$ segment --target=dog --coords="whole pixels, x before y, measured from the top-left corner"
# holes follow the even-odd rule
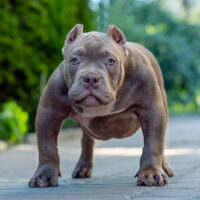
[[[36,117],[36,129],[38,142],[39,158],[39,165],[34,175],[29,182],[29,187],[42,187],[57,186],[59,176],[61,176],[59,164],[59,157],[57,147],[57,138],[62,121],[67,118],[74,119],[82,130],[82,150],[80,158],[72,174],[72,178],[87,178],[91,176],[92,168],[93,151],[94,139],[107,140],[113,138],[124,138],[132,135],[141,127],[144,139],[144,145],[142,155],[140,161],[140,167],[137,173],[137,185],[154,186],[162,186],[168,183],[168,177],[173,176],[173,172],[166,162],[164,154],[164,141],[168,115],[167,101],[162,74],[159,66],[154,56],[144,47],[139,44],[131,42],[127,42],[123,33],[115,25],[108,25],[107,33],[93,32],[83,33],[83,25],[77,24],[67,35],[62,52],[64,59],[52,74],[42,95],[38,107]]]

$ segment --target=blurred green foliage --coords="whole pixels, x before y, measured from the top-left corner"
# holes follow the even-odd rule
[[[199,54],[200,50],[200,26],[197,24],[191,25],[185,20],[175,19],[166,9],[162,7],[162,1],[146,1],[130,0],[122,1],[118,0],[116,1],[110,0],[110,5],[107,10],[109,14],[107,21],[107,24],[115,24],[123,31],[128,41],[138,42],[148,48],[156,57],[161,67],[165,81],[165,87],[167,91],[169,106],[171,113],[183,112],[200,111],[200,58]]]
[[[94,23],[95,13],[89,8],[87,0],[43,0],[39,1],[35,0],[1,0],[0,3],[0,80],[0,102],[4,102],[10,100],[14,100],[28,112],[30,117],[29,130],[34,130],[34,120],[37,106],[41,92],[48,78],[53,71],[62,60],[61,50],[67,33],[76,23],[83,23],[85,31],[89,31],[96,28]]]
[[[62,128],[61,126],[62,129],[69,128],[75,128],[79,126],[77,124],[74,120],[70,119],[65,119],[62,124]]]
[[[2,105],[0,115],[0,139],[2,139],[10,142],[11,143],[18,143],[22,140],[28,129],[28,113],[25,111],[13,101],[9,101],[11,102],[7,102]]]

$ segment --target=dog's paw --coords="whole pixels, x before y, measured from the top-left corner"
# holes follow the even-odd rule
[[[31,187],[56,187],[58,184],[58,178],[57,176],[51,177],[49,177],[45,175],[40,174],[42,175],[35,176],[30,180],[29,185]]]
[[[152,167],[148,167],[138,172],[137,177],[138,175],[137,185],[140,186],[162,186],[166,184],[168,184],[168,177],[162,169],[157,169]]]
[[[87,178],[91,177],[92,169],[92,164],[87,163],[89,162],[79,161],[76,166],[72,174],[72,178]]]
[[[32,187],[54,187],[58,186],[58,173],[57,168],[51,165],[45,165],[40,167],[39,167],[35,174],[31,179],[29,182],[29,186]]]
[[[162,165],[162,167],[166,174],[170,177],[174,176],[174,174],[172,170],[169,166],[165,160]]]

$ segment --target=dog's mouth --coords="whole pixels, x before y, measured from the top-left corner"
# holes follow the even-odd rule
[[[76,90],[70,89],[68,93],[68,96],[73,103],[78,106],[89,107],[95,107],[108,104],[109,103],[113,100],[113,94],[105,90],[95,89],[90,89]]]
[[[99,106],[103,104],[101,100],[97,97],[95,95],[89,94],[89,95],[85,97],[78,101],[76,101],[76,104],[85,106],[86,107],[94,107]]]

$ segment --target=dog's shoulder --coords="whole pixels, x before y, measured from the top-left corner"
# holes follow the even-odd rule
[[[41,101],[45,103],[49,103],[56,106],[57,105],[61,105],[63,106],[69,104],[68,93],[68,88],[65,82],[63,72],[64,65],[64,61],[59,64],[59,65],[52,74],[49,79],[46,86],[42,92]]]
[[[129,48],[129,60],[131,60],[133,68],[134,67],[135,67],[135,71],[137,70],[141,72],[143,72],[143,74],[151,72],[149,73],[155,78],[154,74],[156,75],[156,79],[157,79],[160,86],[163,87],[163,79],[161,70],[159,65],[155,57],[154,56],[148,49],[141,45],[137,43],[132,42],[128,42],[127,45],[128,50]]]

